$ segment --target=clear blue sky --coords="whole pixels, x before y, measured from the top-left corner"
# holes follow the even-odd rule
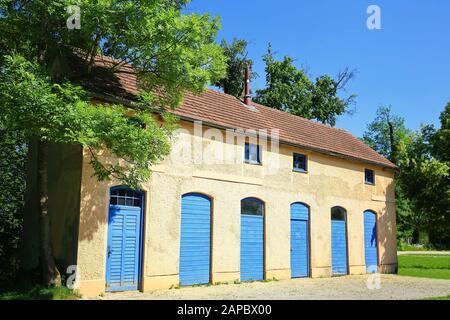
[[[261,57],[266,51],[268,42],[272,42],[273,48],[279,58],[287,54],[295,58],[298,67],[306,67],[312,77],[324,74],[334,75],[347,66],[358,70],[358,74],[348,87],[349,92],[358,94],[355,115],[340,116],[336,127],[345,128],[357,136],[361,136],[367,124],[374,118],[377,107],[381,104],[391,104],[395,113],[405,118],[408,127],[418,129],[421,123],[439,123],[439,115],[450,98],[450,0],[277,0],[194,0],[188,7],[188,12],[208,13],[221,17],[222,29],[217,40],[224,38],[231,42],[233,37],[247,39],[250,43],[248,49],[249,55],[255,62],[255,71],[261,76],[252,82],[252,90],[264,87],[264,66]],[[381,7],[382,30],[368,30],[366,26],[367,15],[366,10],[371,3]]]

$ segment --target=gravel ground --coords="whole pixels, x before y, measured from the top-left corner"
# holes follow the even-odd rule
[[[235,299],[248,300],[275,300],[279,299],[294,300],[300,299],[313,300],[328,299],[332,300],[341,299],[347,300],[356,299],[366,300],[415,299],[450,295],[450,280],[441,280],[390,275],[372,276],[364,275],[314,279],[309,278],[280,281],[247,283],[211,286],[191,287],[185,287],[180,289],[160,290],[146,293],[134,292],[108,293],[98,299],[112,300],[121,299],[135,299],[142,300],[165,299],[175,300],[180,299],[184,300],[197,299],[231,300]]]

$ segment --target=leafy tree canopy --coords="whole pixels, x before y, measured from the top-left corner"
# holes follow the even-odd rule
[[[242,97],[245,83],[245,71],[246,65],[253,66],[253,61],[247,57],[247,46],[248,44],[246,40],[238,39],[234,38],[232,43],[227,43],[226,40],[222,40],[221,45],[227,60],[227,72],[225,77],[217,82],[216,81],[216,86],[223,89],[225,93],[238,97]],[[257,75],[252,71],[251,79],[254,79]]]
[[[27,153],[27,146],[20,132],[2,129],[0,127],[0,231],[0,288],[4,289],[14,284],[15,274],[19,268],[18,250],[20,243],[20,237],[22,233],[22,228],[23,216],[22,211],[25,198],[25,173]]]
[[[88,72],[92,69],[95,56],[104,54],[117,59],[117,63],[109,69],[113,72],[120,71],[120,66],[127,62],[133,64],[138,72],[143,87],[150,91],[156,87],[164,89],[165,94],[163,104],[175,106],[181,101],[183,90],[200,93],[208,83],[212,83],[223,76],[225,72],[225,60],[220,47],[213,42],[220,26],[218,18],[212,18],[207,14],[182,14],[181,9],[191,1],[185,0],[136,0],[130,1],[108,0],[36,0],[32,1],[14,0],[0,0],[0,53],[4,55],[15,51],[29,60],[37,59],[47,70],[54,79],[61,79],[69,74],[68,66],[74,49],[81,53]],[[72,5],[77,5],[80,9],[80,20],[81,28],[77,30],[68,30],[67,21],[71,15],[65,11]]]
[[[313,119],[326,124],[335,125],[336,121],[336,117],[350,111],[349,107],[353,103],[356,96],[352,94],[346,98],[342,98],[338,96],[339,91],[343,90],[350,79],[354,77],[354,72],[349,71],[348,69],[338,75],[339,76],[335,79],[327,75],[320,76],[313,82],[307,75],[304,69],[297,69],[294,65],[294,61],[291,57],[286,56],[280,61],[275,60],[273,56],[271,45],[269,44],[268,52],[264,55],[266,78],[266,88],[256,91],[255,101],[268,106],[299,116],[309,119]]]
[[[441,127],[437,129],[431,125],[423,125],[421,129],[415,132],[406,128],[404,119],[393,114],[391,106],[387,107],[382,106],[378,109],[376,119],[368,125],[362,140],[375,150],[389,159],[401,168],[397,175],[396,192],[397,216],[398,235],[400,239],[412,238],[414,242],[419,240],[419,233],[426,233],[432,243],[450,246],[450,167],[449,154],[450,102],[441,114]]]
[[[0,71],[0,123],[8,129],[22,132],[25,138],[40,137],[40,141],[48,141],[60,143],[79,143],[89,149],[93,157],[91,162],[98,178],[102,180],[113,177],[129,185],[137,187],[140,182],[146,180],[149,174],[149,167],[169,152],[170,144],[169,139],[173,121],[168,121],[161,127],[147,111],[133,111],[134,122],[130,120],[127,109],[120,105],[105,105],[99,104],[93,105],[83,99],[85,93],[82,89],[67,82],[60,84],[51,83],[49,78],[37,63],[33,63],[20,56],[7,56]],[[122,160],[124,164],[103,164],[93,151],[106,149]],[[171,120],[168,115],[164,115],[167,120]]]
[[[191,1],[184,0],[139,0],[129,1],[107,0],[96,1],[84,0],[39,0],[33,1],[11,0],[0,0],[0,53],[8,57],[0,60],[1,70],[1,124],[5,127],[24,131],[27,137],[35,136],[44,141],[80,143],[90,148],[105,148],[127,164],[120,166],[104,165],[94,159],[93,164],[99,178],[116,177],[134,185],[148,176],[147,166],[168,152],[169,127],[159,127],[149,114],[163,106],[177,106],[180,102],[184,91],[199,93],[209,84],[224,76],[226,66],[222,48],[214,42],[219,26],[219,20],[208,15],[182,14],[181,9]],[[125,116],[123,106],[114,105],[107,107],[100,105],[92,106],[86,93],[76,85],[81,78],[88,77],[94,65],[94,58],[98,55],[107,55],[115,59],[108,72],[125,72],[121,67],[126,63],[133,64],[139,76],[141,87],[140,100],[134,104],[136,116],[146,126],[136,126],[129,122],[129,111]],[[73,4],[80,8],[81,30],[71,30],[66,26],[70,14],[65,10]],[[75,55],[82,58],[82,74],[73,72],[71,63]],[[165,94],[152,94],[157,91]],[[164,112],[163,117],[170,119]]]
[[[440,150],[440,147],[435,145],[434,142],[439,140],[438,136],[442,133],[441,129],[437,130],[432,126],[423,126],[419,131],[409,135],[406,137],[400,147],[400,157],[401,175],[399,181],[403,190],[412,203],[420,224],[420,229],[427,232],[432,243],[444,244],[450,247],[450,162],[440,160],[440,155],[435,152],[436,149]]]
[[[406,128],[404,119],[398,116],[392,114],[392,106],[382,106],[377,109],[376,118],[368,125],[363,137],[363,141],[373,149],[388,159],[397,164],[398,160],[398,156],[396,153],[398,148],[398,144],[403,140],[410,131]]]

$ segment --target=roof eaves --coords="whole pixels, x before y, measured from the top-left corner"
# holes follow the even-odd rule
[[[344,154],[330,151],[325,149],[304,145],[297,143],[284,139],[279,139],[280,143],[291,146],[296,147],[315,152],[343,159],[355,161],[364,163],[384,168],[389,169],[396,170],[400,169],[396,165],[391,166],[380,162],[372,161],[365,159]],[[182,115],[177,115],[182,120],[190,122],[200,121],[207,126],[218,129],[240,129],[240,128],[222,125],[215,123],[202,120]]]
[[[355,157],[341,153],[333,152],[325,149],[304,145],[297,143],[284,139],[279,139],[280,143],[291,146],[300,148],[343,159],[355,161],[372,165],[384,168],[393,170],[397,171],[400,169],[395,165],[390,165],[383,163],[369,160],[358,157]],[[132,100],[112,95],[105,95],[105,94],[92,91],[90,92],[93,97],[107,101],[113,103],[119,103],[131,108],[132,106]],[[219,129],[241,129],[241,128],[218,124],[219,123],[210,122],[174,113],[176,115],[182,120],[190,122],[198,121],[202,121],[207,126]]]

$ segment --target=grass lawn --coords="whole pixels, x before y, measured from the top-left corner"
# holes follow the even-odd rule
[[[428,298],[422,300],[450,300],[450,296],[445,296],[447,297],[440,297]]]
[[[75,300],[80,298],[79,294],[71,290],[66,287],[53,287],[49,288],[43,287],[35,287],[29,290],[11,291],[10,292],[0,293],[0,300]]]
[[[398,272],[399,275],[407,276],[420,277],[440,279],[450,279],[450,255],[442,255],[438,256],[428,255],[402,255],[398,257],[399,267]]]

